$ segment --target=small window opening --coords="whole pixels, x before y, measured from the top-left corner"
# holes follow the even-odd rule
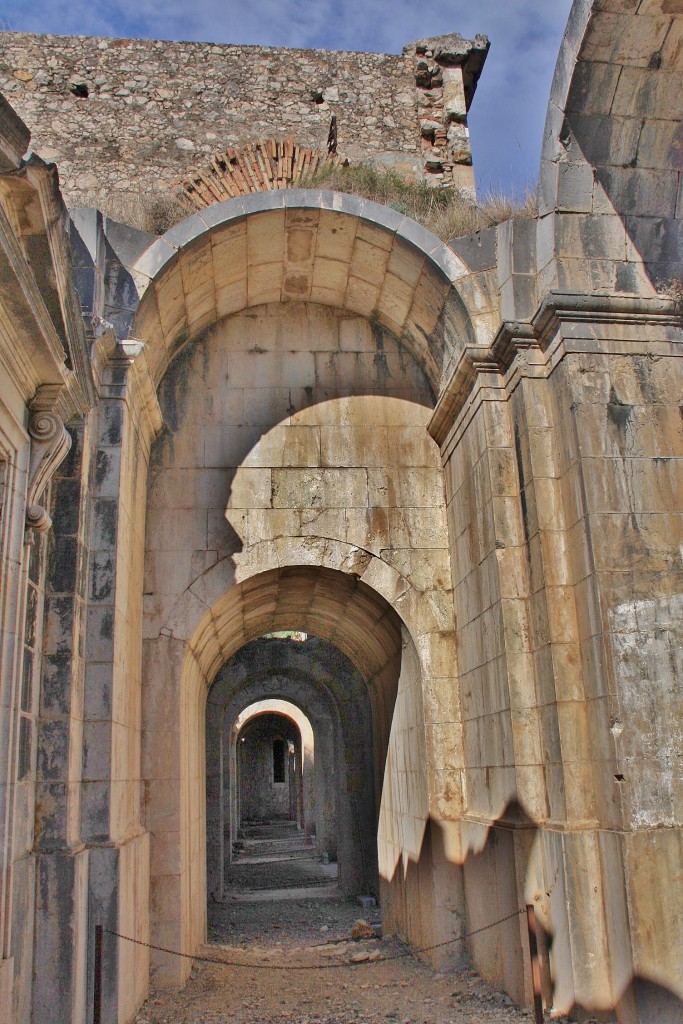
[[[285,740],[278,738],[273,741],[273,783],[285,783],[285,753],[286,749]]]
[[[77,83],[72,83],[70,90],[73,95],[79,98],[88,98],[89,94],[88,86],[85,83],[79,82]]]

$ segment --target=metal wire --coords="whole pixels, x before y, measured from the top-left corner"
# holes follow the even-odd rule
[[[361,967],[400,959],[435,950],[465,940],[526,913],[526,908],[522,908],[496,921],[469,932],[461,936],[426,947],[411,947],[401,952],[371,959],[356,961],[350,960],[342,963],[311,965],[281,965],[238,962],[219,958],[184,953],[127,936],[103,927],[103,932],[134,944],[182,958],[199,962],[251,970],[292,971],[314,971]]]

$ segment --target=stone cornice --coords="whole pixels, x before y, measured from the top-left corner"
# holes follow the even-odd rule
[[[429,433],[441,447],[453,422],[462,409],[480,373],[490,373],[499,374],[499,366],[488,346],[467,346],[462,349],[441,389],[440,395],[427,428]]]
[[[549,347],[567,325],[627,325],[639,327],[681,328],[683,324],[680,307],[674,300],[658,296],[647,298],[629,295],[593,295],[550,292],[529,321],[507,321],[502,323],[490,347],[464,346],[445,381],[428,427],[429,433],[439,445],[443,444],[453,423],[464,407],[473,388],[481,375],[495,375],[497,386],[503,388],[509,382],[508,375],[518,369],[521,375],[547,376]],[[562,338],[563,351],[567,350],[566,339]]]
[[[110,327],[100,334],[92,348],[93,371],[99,398],[116,399],[127,402],[139,420],[145,441],[148,446],[162,428],[162,416],[146,355],[144,343],[137,339],[118,340]]]
[[[15,305],[22,304],[31,318],[34,337],[37,333],[41,343],[40,356],[52,372],[53,382],[64,378],[65,368],[64,351],[39,289],[4,210],[0,204],[0,252],[4,256],[9,272],[13,279],[7,282],[7,287],[12,289]],[[41,382],[39,372],[34,379],[27,380],[19,379],[18,383],[28,398],[33,394]]]
[[[531,325],[535,336],[542,348],[546,347],[561,325],[568,323],[660,325],[667,327],[683,327],[683,317],[677,301],[662,296],[642,297],[631,295],[611,295],[550,292],[531,319]]]
[[[83,414],[94,403],[95,393],[81,306],[72,282],[72,270],[67,234],[65,228],[66,210],[59,188],[56,169],[33,154],[25,165],[26,177],[39,196],[45,221],[46,233],[52,259],[52,265],[56,278],[67,341],[75,372],[69,386],[75,402],[81,405]]]
[[[13,191],[19,190],[25,198],[32,194],[39,205],[43,231],[50,254],[49,272],[55,275],[67,337],[67,344],[75,369],[69,369],[63,343],[43,296],[34,272],[22,248],[17,225],[12,224],[5,210],[0,205],[0,254],[8,272],[2,298],[5,309],[5,329],[0,336],[0,344],[8,370],[28,402],[42,385],[61,386],[60,410],[65,419],[83,417],[94,400],[94,391],[87,358],[87,347],[81,313],[70,283],[70,264],[64,244],[62,222],[64,210],[58,188],[56,172],[37,157],[32,157],[29,162],[2,176],[3,187],[11,200]]]

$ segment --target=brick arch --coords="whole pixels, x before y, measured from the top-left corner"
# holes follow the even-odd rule
[[[321,150],[301,145],[291,138],[284,139],[272,137],[251,142],[240,148],[230,146],[223,152],[215,153],[210,163],[190,174],[183,182],[183,192],[196,209],[201,210],[213,204],[243,195],[286,188],[305,187],[305,183],[326,167],[339,165],[343,162],[332,148]]]

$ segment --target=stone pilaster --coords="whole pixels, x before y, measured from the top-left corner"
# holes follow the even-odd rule
[[[87,478],[89,457],[89,429],[85,422],[70,428],[68,454],[53,477],[49,520],[52,524],[47,539],[42,679],[38,725],[38,751],[36,789],[36,849],[35,955],[41,966],[33,978],[33,1021],[86,1024],[87,883],[88,853],[80,839],[80,794],[84,668],[82,647],[85,622],[85,605],[81,569],[86,559],[86,532],[88,520]]]
[[[110,331],[94,342],[93,359],[99,399],[94,418],[90,492],[92,500],[88,576],[88,622],[83,731],[82,836],[90,848],[90,927],[98,923],[133,938],[148,938],[148,900],[134,898],[149,882],[149,840],[142,828],[140,810],[141,640],[140,636],[146,478],[150,445],[162,422],[141,341],[118,341]],[[126,1019],[144,996],[147,984],[147,959],[137,947],[106,934],[104,943],[105,985],[103,996],[107,1019]],[[119,985],[117,978],[127,978],[125,987]]]

